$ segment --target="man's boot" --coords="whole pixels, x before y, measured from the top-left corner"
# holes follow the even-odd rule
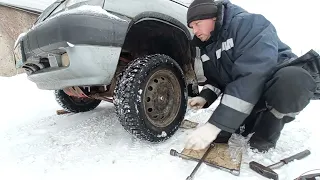
[[[254,134],[251,138],[250,142],[250,146],[259,150],[260,151],[267,151],[271,148],[275,147],[285,123],[291,122],[299,112],[301,112],[309,103],[314,94],[316,86],[315,82],[311,75],[306,71],[299,67],[290,66],[281,69],[276,72],[270,80],[266,83],[264,91],[262,97],[267,103],[267,110],[262,112],[255,121],[253,130]]]
[[[280,135],[285,123],[283,119],[279,119],[274,116],[270,111],[267,111],[262,113],[261,116],[257,121],[255,126],[253,130],[254,134],[252,136],[250,140],[250,146],[252,149],[256,149],[260,152],[267,151],[271,148],[275,148]]]

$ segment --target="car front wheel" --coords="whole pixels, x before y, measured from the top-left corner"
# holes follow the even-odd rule
[[[182,121],[186,112],[187,100],[187,89],[184,78],[183,72],[177,62],[167,55],[156,54],[136,59],[128,66],[118,79],[114,94],[114,102],[121,125],[129,132],[141,139],[153,142],[158,142],[166,140],[176,132]]]

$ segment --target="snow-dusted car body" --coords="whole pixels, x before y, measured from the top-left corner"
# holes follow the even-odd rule
[[[102,99],[114,103],[121,122],[127,130],[143,139],[154,141],[160,141],[168,138],[176,131],[185,114],[187,95],[192,96],[198,93],[196,74],[194,70],[194,61],[197,53],[196,48],[190,44],[193,34],[186,24],[186,14],[188,5],[191,1],[157,0],[148,1],[142,0],[58,0],[42,12],[33,27],[18,38],[15,44],[15,60],[17,68],[25,69],[29,80],[33,81],[40,89],[55,90],[58,102],[68,111],[77,112],[89,111],[97,107]]]

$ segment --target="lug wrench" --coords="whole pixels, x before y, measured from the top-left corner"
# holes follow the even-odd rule
[[[187,180],[192,180],[195,174],[204,160],[207,156],[211,150],[214,146],[213,144],[210,144],[209,148],[208,148],[202,157],[199,161],[196,166],[193,170],[191,174],[185,179]]]
[[[201,160],[179,153],[176,150],[172,149],[170,151],[170,155],[179,157],[183,159],[190,160],[198,162],[197,166],[195,168],[191,174],[192,175],[188,176],[189,179],[187,180],[192,179],[192,178],[202,162],[209,166],[225,171],[230,173],[236,176],[239,176],[240,172],[237,170],[225,168],[220,166],[208,163],[204,161],[205,158],[208,154],[214,145],[212,144],[205,153],[201,159]]]

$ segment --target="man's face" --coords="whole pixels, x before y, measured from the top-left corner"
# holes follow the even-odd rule
[[[212,18],[212,19],[199,20],[193,21],[190,23],[190,27],[192,28],[195,35],[202,41],[206,41],[210,38],[211,34],[209,33],[214,30],[216,18]]]

